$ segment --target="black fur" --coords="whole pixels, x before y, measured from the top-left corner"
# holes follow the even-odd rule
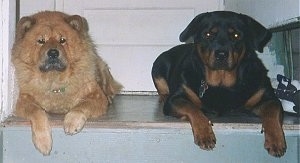
[[[221,114],[235,110],[242,110],[250,106],[248,110],[257,112],[263,119],[266,115],[260,115],[261,106],[265,106],[268,101],[274,103],[275,109],[281,117],[275,120],[282,125],[282,107],[279,100],[275,96],[270,80],[267,76],[267,70],[260,59],[257,56],[256,51],[262,52],[265,45],[271,38],[271,34],[266,28],[250,17],[245,15],[227,11],[214,11],[216,12],[204,13],[196,16],[180,35],[180,41],[184,42],[192,37],[193,43],[179,45],[161,54],[153,64],[152,73],[152,77],[159,94],[164,98],[164,105],[163,109],[165,114],[180,117],[187,116],[191,123],[194,133],[195,140],[200,138],[195,134],[197,127],[193,127],[191,119],[196,118],[188,111],[196,108],[205,113],[217,113]],[[213,72],[235,74],[228,79],[219,78],[225,83],[232,80],[229,84],[213,84],[218,80],[213,78],[209,79],[207,75]],[[168,88],[168,94],[161,94],[160,89],[163,89],[155,82],[162,79],[166,81],[167,85],[162,88]],[[190,95],[183,86],[189,87],[199,99],[200,106],[191,99]],[[212,140],[208,143],[198,143],[205,149],[209,149],[214,147],[214,135],[210,135]],[[285,145],[278,151],[272,148],[269,152],[271,155],[280,156],[284,154],[285,150]],[[233,65],[228,59],[231,54],[240,60],[234,60]],[[252,98],[256,100],[248,100],[261,90],[263,95]],[[211,64],[204,58],[214,55]]]

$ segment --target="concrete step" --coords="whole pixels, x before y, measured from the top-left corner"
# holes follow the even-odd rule
[[[269,155],[263,147],[264,141],[264,137],[261,133],[261,127],[260,120],[256,117],[249,117],[244,115],[238,116],[237,115],[219,118],[213,118],[214,125],[213,127],[217,140],[216,148],[212,151],[204,151],[194,144],[191,128],[188,122],[182,121],[171,117],[167,117],[163,115],[157,101],[157,96],[123,96],[117,96],[107,115],[90,121],[86,125],[82,132],[72,136],[65,135],[62,125],[63,116],[50,116],[52,129],[53,147],[50,156],[44,156],[37,151],[32,143],[30,125],[28,121],[15,117],[11,117],[1,124],[0,133],[0,147],[2,147],[0,153],[0,162],[7,163],[43,163],[78,162],[82,163],[95,162],[114,162],[112,163],[133,162],[140,163],[144,162],[175,163],[180,162],[187,163],[191,162],[230,163],[246,163],[261,162],[265,163],[288,162],[295,163],[299,162],[300,133],[299,120],[297,117],[286,116],[284,127],[288,149],[285,155],[280,158],[275,158]]]

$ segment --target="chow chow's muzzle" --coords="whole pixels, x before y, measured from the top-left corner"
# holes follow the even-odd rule
[[[51,48],[47,50],[46,50],[43,55],[42,62],[42,66],[41,64],[39,68],[41,72],[55,71],[59,71],[61,72],[65,70],[67,66],[66,65],[65,60],[63,54],[63,52],[57,48]]]

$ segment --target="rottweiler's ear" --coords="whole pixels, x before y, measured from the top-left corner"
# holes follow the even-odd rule
[[[16,31],[15,40],[19,40],[23,38],[26,32],[30,30],[35,23],[36,22],[34,18],[30,17],[29,17],[25,16],[27,17],[22,17],[17,24]]]
[[[89,29],[87,21],[85,18],[78,15],[73,15],[68,17],[67,16],[66,21],[69,25],[70,24],[71,27],[76,30],[80,32],[87,32]]]
[[[251,29],[249,31],[249,36],[252,40],[251,41],[253,45],[253,48],[259,52],[263,52],[263,49],[265,46],[270,40],[272,36],[272,33],[262,25],[258,22],[252,18],[246,15],[241,15],[243,16],[245,21],[246,21],[246,25],[250,28],[247,29]]]
[[[199,25],[200,25],[203,18],[209,14],[210,13],[203,13],[198,15],[189,23],[189,24],[180,35],[179,38],[180,41],[183,42],[187,41],[190,37],[195,36],[196,33],[199,29]]]

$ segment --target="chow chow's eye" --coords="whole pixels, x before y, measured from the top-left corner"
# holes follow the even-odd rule
[[[45,42],[46,42],[44,38],[39,39],[37,40],[38,44],[42,44],[41,45],[45,44]]]
[[[59,41],[60,44],[64,44],[66,41],[66,39],[65,38],[61,37]]]

